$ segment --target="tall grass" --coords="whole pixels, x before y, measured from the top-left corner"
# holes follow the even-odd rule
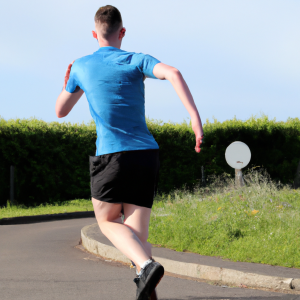
[[[195,186],[193,193],[186,190],[176,190],[167,195],[161,195],[156,198],[151,218],[149,242],[180,251],[188,251],[205,255],[222,257],[235,261],[244,261],[300,268],[300,195],[299,191],[292,189],[288,186],[273,182],[266,172],[253,170],[244,176],[246,184],[244,187],[237,188],[234,183],[234,179],[227,175],[211,178],[212,184],[208,187]]]

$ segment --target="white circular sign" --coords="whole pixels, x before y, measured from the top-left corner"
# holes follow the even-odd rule
[[[225,152],[225,158],[227,162],[232,168],[237,169],[241,169],[247,166],[250,161],[251,157],[251,152],[249,148],[245,143],[238,141],[231,143],[227,148]]]

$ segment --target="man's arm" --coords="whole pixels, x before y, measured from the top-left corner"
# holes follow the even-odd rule
[[[70,93],[63,89],[63,90],[58,97],[56,103],[55,109],[57,117],[60,118],[67,116],[77,102],[83,94],[84,93],[83,90],[80,89],[78,92],[74,93]]]
[[[201,121],[200,116],[197,109],[190,91],[184,79],[179,70],[175,68],[168,65],[161,63],[159,63],[154,66],[153,73],[158,79],[170,81],[180,99],[190,115],[191,116],[192,128],[195,134],[196,142],[195,151],[199,153],[201,149],[200,150],[200,145],[202,142],[203,136],[203,130]]]
[[[71,68],[74,61],[68,66],[68,68],[66,72],[64,84],[62,92],[60,94],[57,99],[55,109],[57,117],[60,118],[67,116],[77,102],[80,98],[83,95],[84,91],[80,89],[74,93],[70,93],[65,90],[67,83],[69,79]]]

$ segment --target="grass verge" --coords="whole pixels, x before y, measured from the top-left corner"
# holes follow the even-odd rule
[[[170,194],[156,198],[151,217],[149,232],[149,242],[179,251],[187,251],[203,255],[216,256],[236,261],[250,262],[300,268],[300,192],[273,182],[266,172],[253,171],[244,176],[247,183],[243,188],[235,188],[234,180],[225,174],[217,178],[213,178],[213,183],[207,188],[196,187],[192,193],[184,190],[176,190]]]
[[[23,205],[10,205],[10,201],[7,201],[7,207],[0,208],[0,218],[7,218],[23,216],[28,216],[48,214],[54,214],[72,212],[93,211],[93,206],[91,200],[81,199],[74,200],[68,201],[63,201],[59,203],[51,204],[42,204],[38,206],[34,207],[27,207]]]

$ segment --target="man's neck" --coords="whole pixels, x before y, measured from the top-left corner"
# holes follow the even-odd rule
[[[120,49],[121,45],[121,41],[110,41],[99,39],[98,42],[100,47],[110,47],[108,46],[114,47]]]

